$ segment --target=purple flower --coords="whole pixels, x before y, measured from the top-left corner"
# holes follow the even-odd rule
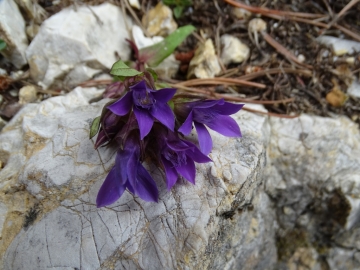
[[[205,154],[209,154],[212,148],[212,139],[205,125],[211,129],[227,137],[241,137],[241,132],[239,127],[235,120],[230,117],[229,115],[236,113],[245,105],[243,104],[233,104],[222,100],[210,100],[190,102],[180,103],[175,104],[175,113],[181,118],[186,119],[178,131],[186,135],[190,134],[192,127],[192,123],[193,121],[197,132],[201,151]]]
[[[125,125],[127,118],[123,119],[110,111],[105,109],[106,110],[101,117],[101,125],[95,144],[95,149],[104,144],[109,142],[114,139],[116,135],[122,128]]]
[[[101,207],[109,205],[113,203],[121,197],[126,188],[132,193],[139,196],[142,200],[157,202],[158,200],[158,190],[155,182],[140,162],[140,143],[135,137],[130,135],[126,141],[123,150],[119,149],[117,153],[114,166],[109,173],[99,191],[96,201],[97,207]]]
[[[167,187],[169,191],[176,182],[178,178],[178,174],[182,176],[191,183],[195,184],[195,179],[196,171],[194,162],[203,163],[209,162],[212,160],[198,150],[199,149],[192,143],[188,141],[180,139],[176,134],[168,130],[164,130],[159,132],[157,137],[159,150],[160,159],[163,165],[165,171],[167,182]]]
[[[119,100],[107,107],[115,114],[121,116],[125,115],[130,111],[132,107],[138,123],[140,131],[140,135],[141,141],[150,131],[154,122],[154,118],[171,130],[174,130],[175,119],[172,111],[167,103],[174,95],[177,89],[168,88],[157,90],[153,90],[147,86],[144,79],[136,84],[131,86],[129,92]]]
[[[117,98],[121,96],[125,91],[125,86],[123,82],[119,81],[117,81],[107,86],[103,94],[103,98]]]

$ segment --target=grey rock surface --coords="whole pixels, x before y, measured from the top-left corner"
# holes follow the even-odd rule
[[[20,68],[27,63],[25,55],[25,51],[28,45],[28,41],[26,36],[25,27],[25,22],[22,16],[16,3],[12,0],[0,0],[0,38],[4,40],[7,44],[7,48],[1,52],[4,56],[8,58],[15,67]]]
[[[128,26],[130,28],[132,23],[128,17],[123,15],[119,7],[107,3],[97,6],[83,6],[77,7],[71,6],[65,9],[45,20],[41,26],[40,30],[27,49],[26,54],[30,67],[30,72],[33,79],[45,88],[57,83],[69,73],[75,69],[79,71],[82,67],[92,69],[82,73],[85,77],[95,73],[92,70],[110,69],[112,65],[117,59],[117,55],[124,61],[128,60],[130,56],[130,48],[124,39],[129,38]]]
[[[160,203],[147,203],[127,192],[115,203],[108,207],[97,209],[95,203],[97,192],[114,162],[115,149],[102,148],[94,150],[94,141],[88,139],[89,126],[93,118],[99,114],[106,100],[89,104],[91,100],[101,95],[101,91],[91,88],[77,88],[66,96],[51,98],[39,104],[27,104],[6,126],[0,135],[0,160],[3,165],[0,171],[0,228],[2,228],[0,242],[1,265],[3,269],[248,269],[360,269],[360,135],[358,126],[344,117],[330,119],[306,115],[293,119],[270,118],[242,111],[234,116],[242,129],[243,137],[238,139],[226,138],[212,132],[215,147],[210,155],[214,163],[197,165],[196,186],[182,180],[168,193],[161,170],[153,167],[148,167],[159,187]]]
[[[270,201],[261,184],[266,163],[266,147],[269,129],[265,117],[243,112],[234,116],[241,126],[243,135],[242,139],[226,138],[213,133],[215,147],[210,156],[214,163],[197,165],[196,186],[182,180],[168,193],[163,178],[163,173],[155,168],[149,168],[158,184],[160,193],[160,203],[147,203],[127,192],[115,203],[109,207],[97,209],[95,203],[96,195],[107,173],[114,163],[115,149],[102,148],[94,151],[94,142],[88,139],[89,126],[92,119],[99,114],[105,101],[89,105],[89,100],[100,94],[95,88],[77,88],[68,95],[49,99],[37,105],[29,104],[6,126],[0,136],[0,158],[6,165],[0,172],[0,201],[3,205],[0,212],[4,221],[2,244],[2,265],[4,269],[204,269],[233,269],[240,265],[247,269],[262,269],[276,262],[276,254],[273,221],[275,212],[269,209]],[[15,195],[20,193],[22,199],[14,202]]]
[[[319,263],[323,269],[360,269],[360,264],[357,255],[359,250],[360,184],[360,140],[359,127],[344,116],[332,119],[306,115],[302,115],[295,120],[270,118],[271,136],[269,150],[269,155],[272,168],[271,176],[266,180],[266,189],[273,202],[273,206],[276,210],[276,218],[278,222],[277,241],[279,261],[287,262],[289,269],[301,269],[294,268],[294,253],[299,258],[297,267],[309,265],[314,265],[305,269],[317,269]],[[306,256],[300,254],[313,254]]]

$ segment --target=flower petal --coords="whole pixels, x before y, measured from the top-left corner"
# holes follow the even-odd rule
[[[127,165],[129,158],[130,160],[131,153],[127,152],[129,151],[119,150],[116,156],[114,168],[115,168],[115,172],[118,178],[118,182],[119,180],[120,184],[125,185],[128,180]]]
[[[147,171],[142,165],[140,162],[138,162],[136,179],[135,194],[139,196],[142,199],[146,201],[158,202],[158,198],[159,196],[157,187],[155,182],[148,172]]]
[[[179,127],[178,131],[185,135],[189,135],[191,132],[192,128],[193,116],[193,112],[191,111],[187,117],[187,118],[180,128]]]
[[[196,122],[194,122],[195,127],[198,134],[198,139],[201,151],[203,153],[206,155],[208,155],[212,149],[213,143],[212,144],[212,139],[208,131],[204,125]]]
[[[147,84],[146,86],[145,80],[143,80],[129,87],[132,90],[136,90],[134,91],[148,89]]]
[[[132,187],[135,191],[136,193],[136,182],[137,166],[139,161],[137,156],[135,153],[131,153],[129,156],[128,161],[127,159],[125,168],[122,169],[127,172],[128,180],[128,181]]]
[[[175,94],[177,90],[178,89],[172,88],[166,88],[162,89],[155,91],[152,92],[153,97],[159,102],[163,103],[167,103]]]
[[[218,104],[222,105],[224,102],[224,100],[222,99],[218,100],[204,100],[192,102],[188,103],[189,105],[190,106],[197,109],[200,108],[209,108],[214,106]]]
[[[150,131],[153,125],[154,120],[147,110],[141,110],[134,106],[133,110],[135,114],[138,124],[140,132],[140,139],[142,140]]]
[[[235,120],[230,117],[231,116],[218,115],[218,116],[205,124],[211,129],[225,136],[230,137],[241,137],[241,134],[240,129],[238,125]]]
[[[150,111],[151,115],[167,127],[172,131],[174,130],[175,122],[175,118],[172,110],[171,109],[168,104],[159,102],[156,102],[152,107]]]
[[[193,145],[194,147],[190,149],[185,151],[186,155],[196,162],[199,163],[203,163],[212,162],[212,161],[209,157],[205,155],[193,144],[189,142],[187,143]]]
[[[195,184],[195,177],[196,173],[195,164],[193,160],[191,158],[187,157],[187,160],[185,164],[180,166],[175,167],[175,168],[180,175],[182,175],[185,179],[194,184]]]
[[[171,149],[175,151],[183,151],[193,147],[194,146],[189,146],[185,141],[178,139],[177,140],[167,141],[166,142],[167,146]]]
[[[115,114],[121,116],[126,115],[130,110],[133,104],[132,98],[132,94],[133,93],[129,92],[127,94],[120,99],[114,103],[108,106],[107,108],[113,112]]]
[[[216,105],[211,108],[219,114],[224,115],[230,115],[235,113],[242,109],[242,106],[243,108],[244,104],[235,104],[227,102],[226,102],[222,105]]]
[[[164,166],[167,182],[167,189],[170,190],[176,182],[178,178],[178,174],[173,166],[169,161],[164,158],[161,158]]]
[[[99,191],[96,200],[97,208],[112,204],[113,203],[119,199],[123,193],[125,189],[125,186],[121,184],[121,182],[116,173],[115,166],[114,166],[109,173],[106,178]]]

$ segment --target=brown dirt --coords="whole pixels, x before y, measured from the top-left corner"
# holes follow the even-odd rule
[[[287,115],[292,114],[307,113],[324,116],[339,115],[346,115],[356,123],[360,124],[360,99],[350,97],[346,95],[347,88],[353,79],[360,79],[360,54],[348,55],[336,57],[332,50],[315,42],[315,38],[323,34],[348,39],[354,39],[335,27],[327,29],[307,23],[295,21],[290,18],[279,20],[265,16],[260,17],[267,22],[267,33],[295,56],[302,54],[305,59],[304,64],[308,65],[311,76],[306,76],[300,71],[304,68],[295,65],[271,46],[260,36],[258,47],[250,40],[247,26],[249,20],[239,20],[232,15],[231,11],[234,7],[228,4],[223,0],[193,0],[193,5],[185,10],[181,18],[177,20],[179,26],[191,24],[197,28],[197,33],[213,40],[217,51],[221,50],[219,43],[219,37],[223,34],[231,34],[238,37],[251,48],[251,57],[243,64],[226,66],[220,77],[242,78],[250,66],[253,70],[264,71],[271,69],[278,69],[275,73],[264,72],[260,77],[259,73],[250,81],[265,84],[267,89],[260,89],[241,86],[231,87],[242,97],[264,101],[272,101],[293,98],[293,102],[265,106],[271,112]],[[331,22],[336,14],[340,12],[349,1],[323,0],[312,1],[300,0],[287,0],[271,1],[258,0],[250,2],[253,7],[263,7],[276,10],[328,15],[321,22],[327,24]],[[38,3],[47,11],[49,16],[74,3],[78,5],[97,5],[107,1],[120,6],[122,1],[89,0],[83,1],[66,0],[55,6],[52,0],[39,0]],[[344,14],[336,23],[354,33],[360,37],[360,3],[357,3]],[[0,93],[4,98],[0,105],[0,115],[8,119],[13,115],[6,107],[16,102],[12,96],[8,94],[10,90],[18,90],[22,85],[33,82],[27,77],[20,81],[15,82],[4,88],[0,89]],[[192,52],[196,47],[198,40],[193,34],[179,47],[178,52]],[[153,0],[140,0],[143,10],[135,12],[141,20],[142,15],[159,1]],[[221,86],[215,87],[207,87],[217,93],[230,93],[230,88]],[[330,104],[332,98],[326,97],[331,91],[335,100],[339,94],[342,98],[340,102]],[[180,80],[185,80],[185,65],[175,79]],[[350,57],[354,57],[355,61],[350,65],[346,60]],[[14,67],[4,65],[0,63],[0,67],[10,70]],[[53,94],[45,94],[42,98],[47,98]],[[253,13],[250,19],[260,16]],[[284,71],[291,69],[292,73]],[[60,89],[51,89],[56,91]]]

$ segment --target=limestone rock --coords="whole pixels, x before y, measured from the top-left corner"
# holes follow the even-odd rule
[[[225,35],[221,36],[221,45],[222,43],[221,58],[222,62],[226,65],[232,63],[240,63],[247,59],[248,58],[250,54],[250,50],[248,46],[240,41],[241,40],[233,36],[229,35]]]
[[[0,207],[0,221],[5,220],[2,232],[1,247],[2,269],[41,269],[52,267],[87,269],[222,269],[235,269],[242,265],[245,269],[262,268],[274,265],[276,258],[273,223],[274,213],[269,207],[270,201],[261,186],[265,164],[265,149],[269,130],[265,117],[243,111],[233,116],[242,128],[243,138],[227,138],[212,132],[215,147],[210,155],[213,163],[197,165],[196,186],[182,180],[169,193],[160,170],[149,166],[160,191],[160,203],[147,203],[127,192],[115,203],[108,207],[97,209],[95,203],[96,195],[107,173],[113,165],[116,149],[102,148],[94,151],[94,140],[88,140],[89,127],[93,118],[99,115],[106,100],[89,105],[89,100],[99,95],[99,91],[93,88],[77,88],[67,95],[48,99],[39,104],[29,104],[11,120],[0,135],[0,159],[5,165],[0,172]],[[32,222],[23,222],[29,220],[29,213],[38,213]]]
[[[45,88],[49,87],[56,79],[60,79],[70,72],[76,67],[80,65],[94,69],[110,69],[112,65],[117,59],[116,53],[125,61],[129,59],[130,55],[130,48],[124,39],[129,38],[129,34],[127,30],[127,25],[130,25],[130,20],[122,14],[120,8],[107,3],[97,6],[83,6],[75,8],[71,6],[52,16],[43,23],[38,34],[31,43],[26,52],[32,78]]]
[[[270,119],[271,133],[269,151],[272,167],[271,177],[267,178],[266,189],[272,198],[276,210],[279,229],[277,230],[278,240],[278,254],[283,254],[280,260],[292,266],[296,262],[300,265],[312,265],[306,269],[319,269],[319,264],[327,263],[331,269],[357,269],[360,265],[355,256],[359,245],[359,235],[358,231],[360,211],[360,138],[359,127],[345,117],[339,117],[334,119],[303,115],[296,119]],[[305,258],[309,259],[308,263],[303,262]]]
[[[189,64],[189,68],[187,77],[189,78],[193,77],[200,78],[212,78],[216,75],[220,73],[221,69],[214,47],[212,40],[208,39],[204,44],[200,44],[196,50],[194,56]]]
[[[360,82],[358,80],[354,80],[347,90],[347,94],[351,96],[356,98],[360,98]]]
[[[346,54],[346,53],[351,54],[355,52],[360,52],[360,43],[355,41],[342,39],[330,36],[321,36],[315,39],[322,44],[332,47],[336,55],[340,56]]]
[[[20,68],[27,63],[25,55],[25,51],[28,45],[25,29],[25,22],[20,12],[18,7],[13,0],[2,0],[0,3],[0,38],[4,40],[7,44],[7,48],[1,52],[2,54],[10,60],[15,67]]]
[[[37,100],[37,91],[36,87],[32,85],[22,87],[19,91],[19,103],[21,104],[25,104],[29,103],[34,102]]]
[[[133,7],[140,10],[141,6],[140,5],[139,0],[129,0],[129,4]]]
[[[146,13],[142,19],[142,23],[144,26],[148,35],[152,37],[157,35],[162,36],[167,36],[173,32],[177,29],[177,24],[173,18],[172,10],[167,6],[160,1],[156,6],[156,7],[150,10]]]
[[[232,7],[231,12],[237,19],[242,20],[248,20],[252,15],[252,13],[242,8],[233,8]]]

